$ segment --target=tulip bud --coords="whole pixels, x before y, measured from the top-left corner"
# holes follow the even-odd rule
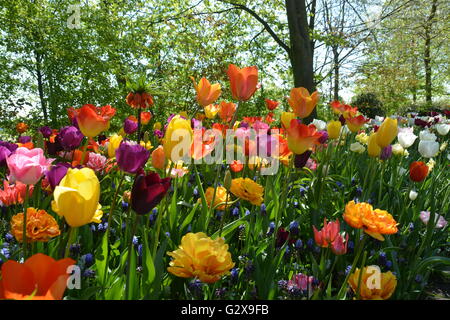
[[[291,120],[296,118],[296,115],[294,113],[288,112],[283,112],[281,115],[281,122],[284,127],[284,128],[288,129],[290,126],[290,124]]]
[[[417,198],[418,194],[416,191],[412,190],[411,190],[409,194],[409,197],[411,201],[413,201]]]
[[[231,173],[228,169],[225,174],[224,182],[224,186],[229,192],[231,187],[232,182],[232,178]]]
[[[163,146],[159,145],[155,150],[154,149],[151,155],[152,162],[152,166],[156,169],[163,169],[165,165],[165,161],[166,159],[164,151]]]
[[[149,142],[149,135],[148,131],[145,131],[144,135],[143,140],[146,144]]]
[[[123,201],[127,203],[130,203],[131,195],[131,191],[128,190],[124,192],[123,195]]]

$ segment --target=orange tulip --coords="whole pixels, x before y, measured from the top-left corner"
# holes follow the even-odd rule
[[[195,89],[197,93],[197,101],[203,108],[215,102],[221,94],[221,85],[217,83],[212,85],[210,83],[206,78],[202,77],[197,86],[194,76],[190,77],[193,82]]]
[[[222,120],[222,121],[227,122],[231,121],[235,112],[236,112],[236,104],[229,102],[222,101],[219,106],[219,108],[220,106],[219,115]]]
[[[319,99],[319,95],[317,91],[314,92],[310,95],[309,91],[305,88],[302,87],[298,88],[293,88],[290,93],[290,97],[288,97],[288,102],[294,112],[297,116],[301,118],[305,118],[309,116],[312,112],[317,104]]]
[[[241,69],[235,65],[230,64],[227,72],[230,82],[230,86],[232,93],[233,99],[241,101],[246,101],[250,99],[257,89],[258,79],[258,70],[256,66],[246,67]]]
[[[370,120],[368,119],[367,119],[362,115],[360,115],[356,117],[351,116],[345,117],[346,122],[347,126],[351,132],[358,132],[363,125]]]
[[[22,264],[12,260],[9,260],[2,265],[1,272],[2,279],[0,281],[0,298],[20,300],[30,299],[37,300],[61,300],[65,291],[69,274],[66,272],[68,267],[75,264],[75,260],[68,258],[62,259],[57,261],[46,255],[39,253],[29,258]]]
[[[358,108],[356,107],[351,107],[350,105],[342,104],[342,103],[338,101],[334,101],[330,103],[330,105],[333,110],[335,114],[343,114],[345,118],[346,117],[354,117],[356,114],[358,110]]]
[[[96,136],[102,132],[108,129],[110,124],[109,121],[115,114],[116,110],[109,105],[101,107],[96,107],[90,104],[85,104],[82,108],[78,110],[77,119],[80,130],[84,135],[91,138]]]
[[[308,126],[300,123],[298,119],[291,119],[290,126],[287,130],[287,136],[288,146],[291,151],[296,154],[302,154],[310,149],[315,145],[320,144],[319,139],[323,136],[316,129],[316,127],[312,124]]]
[[[165,159],[166,161],[164,150],[162,145],[160,145],[154,150],[153,151],[151,155],[152,165],[154,168],[159,169],[163,169],[165,165]]]

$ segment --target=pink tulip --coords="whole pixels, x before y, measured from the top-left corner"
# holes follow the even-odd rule
[[[7,159],[7,163],[10,173],[10,179],[12,182],[19,181],[25,184],[29,185],[33,185],[37,183],[42,176],[52,163],[54,159],[46,159],[44,155],[43,150],[39,148],[35,148],[30,150],[24,147],[20,147]]]
[[[332,243],[331,249],[334,254],[338,255],[342,255],[346,253],[347,252],[348,240],[349,236],[347,233],[344,241],[344,239],[339,233],[338,235]]]
[[[444,228],[447,224],[448,223],[443,216],[439,215],[436,212],[435,214],[435,222],[436,220],[435,228]],[[420,219],[421,219],[423,223],[427,225],[430,219],[430,212],[428,211],[421,211],[420,215]]]
[[[327,223],[326,218],[324,220],[324,226],[321,231],[319,231],[313,226],[314,235],[315,241],[318,246],[327,248],[328,247],[333,243],[338,236],[339,235],[340,227],[339,220],[337,220],[333,222]]]

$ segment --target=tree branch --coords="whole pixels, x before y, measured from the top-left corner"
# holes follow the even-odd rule
[[[247,12],[251,15],[259,22],[263,25],[265,29],[280,46],[289,54],[290,54],[290,48],[280,39],[267,22],[259,16],[256,12],[249,8],[244,5],[231,2],[223,0],[218,0],[221,2],[226,3],[231,5],[235,8],[243,10]]]

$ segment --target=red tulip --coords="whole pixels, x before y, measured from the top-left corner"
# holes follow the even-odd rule
[[[420,182],[424,180],[427,177],[429,168],[428,167],[424,162],[418,161],[416,161],[410,164],[410,179],[416,182]]]
[[[235,172],[239,172],[243,170],[244,166],[240,161],[236,160],[234,160],[230,165],[230,167],[231,171]]]
[[[268,99],[265,99],[266,106],[268,110],[272,111],[277,108],[280,103],[280,102]]]
[[[30,299],[33,294],[32,300],[61,300],[67,285],[67,280],[69,276],[67,272],[68,267],[76,263],[73,259],[67,258],[57,261],[50,257],[40,253],[38,253],[29,258],[23,263],[19,263],[15,261],[11,260],[6,261],[2,266],[1,270],[0,291],[0,299],[12,299],[19,300]]]
[[[133,210],[137,213],[143,215],[151,211],[164,197],[170,187],[170,178],[161,179],[159,175],[155,172],[151,172],[146,175],[140,174],[136,179],[132,188],[131,195],[131,202]]]
[[[348,240],[349,236],[347,233],[346,236],[345,241],[344,239],[339,233],[333,242],[332,241],[331,248],[332,252],[337,255],[342,255],[346,253],[347,253]]]

